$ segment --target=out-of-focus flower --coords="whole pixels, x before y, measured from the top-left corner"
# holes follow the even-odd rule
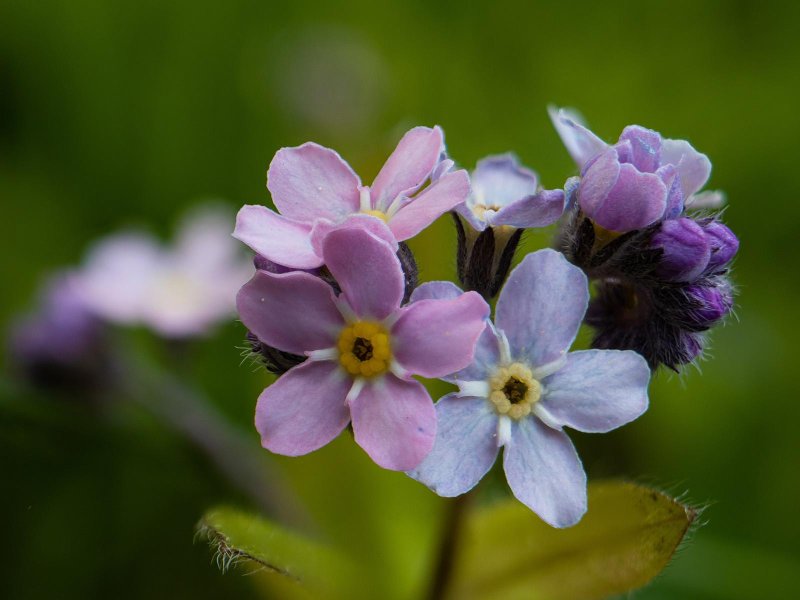
[[[439,426],[434,448],[421,464],[409,474],[443,496],[457,496],[470,490],[494,464],[500,447],[504,447],[503,462],[507,480],[515,496],[554,527],[568,527],[578,522],[586,510],[586,476],[574,447],[563,430],[564,426],[586,432],[607,432],[639,417],[648,407],[647,393],[650,371],[644,359],[634,352],[593,350],[567,353],[579,329],[589,298],[586,275],[556,251],[544,250],[528,255],[510,275],[497,302],[495,327],[488,325],[478,342],[473,363],[446,379],[458,385],[460,391],[443,397],[436,405]],[[441,282],[419,286],[411,302],[425,302],[429,298],[454,298],[461,292],[452,284]]]
[[[384,236],[390,232],[388,241],[393,244],[413,237],[441,215],[463,202],[469,192],[469,181],[465,170],[449,171],[434,179],[432,174],[442,159],[444,148],[443,132],[440,128],[416,127],[406,133],[373,182],[372,186],[363,186],[360,179],[343,159],[334,151],[311,142],[292,148],[283,148],[277,152],[269,167],[267,185],[279,214],[263,206],[246,204],[239,212],[234,236],[271,261],[295,269],[311,269],[323,265],[321,249],[325,236],[344,221],[350,219],[377,235]]]
[[[472,192],[465,202],[456,207],[455,218],[458,236],[458,250],[457,257],[459,278],[464,289],[477,291],[487,299],[495,297],[506,277],[524,228],[543,227],[555,223],[564,211],[564,192],[560,190],[545,190],[540,188],[536,173],[520,165],[513,153],[486,157],[479,161],[471,176]]]
[[[112,235],[98,242],[90,251],[85,264],[78,275],[80,292],[86,305],[98,315],[111,322],[126,325],[143,325],[166,337],[183,337],[203,335],[219,322],[234,316],[236,290],[252,273],[252,267],[244,257],[240,256],[236,242],[230,236],[230,218],[225,211],[216,207],[202,207],[189,214],[180,224],[174,244],[167,248],[145,233],[131,232]]]
[[[438,377],[465,367],[472,359],[476,340],[483,329],[489,308],[480,296],[471,292],[452,299],[423,301],[401,308],[405,280],[393,246],[354,224],[330,232],[321,246],[324,262],[343,292],[337,297],[329,284],[308,273],[299,271],[281,274],[259,271],[239,292],[237,304],[242,322],[262,341],[284,352],[308,356],[308,360],[290,370],[262,392],[256,410],[256,423],[264,447],[276,453],[293,456],[309,453],[329,443],[352,421],[356,441],[380,467],[396,470],[409,470],[417,465],[432,448],[436,426],[434,406],[425,388],[410,376]]]
[[[19,319],[12,326],[8,340],[10,361],[17,372],[34,386],[68,392],[87,392],[102,385],[103,381],[109,374],[105,332],[103,322],[84,305],[79,292],[75,273],[58,273],[47,282],[34,312]]]
[[[581,179],[577,194],[577,199],[584,214],[603,229],[618,233],[644,228],[660,219],[670,219],[680,215],[686,207],[712,207],[722,201],[722,195],[717,193],[713,198],[708,192],[701,196],[696,195],[710,177],[711,163],[706,155],[698,152],[686,141],[661,138],[660,133],[635,125],[625,127],[616,145],[608,145],[581,124],[576,114],[550,107],[550,116],[567,149],[580,169]]]

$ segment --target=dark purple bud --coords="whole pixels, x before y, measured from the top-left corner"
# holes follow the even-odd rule
[[[726,226],[718,221],[712,221],[703,227],[711,249],[711,253],[708,265],[706,270],[710,272],[719,270],[726,266],[733,258],[737,253],[739,246],[739,241],[735,234]]]
[[[651,246],[663,250],[657,271],[658,275],[670,281],[692,281],[701,275],[708,265],[711,252],[711,248],[703,228],[691,219],[685,218],[667,220],[662,223],[659,231],[652,237]]]
[[[691,307],[687,312],[688,319],[697,326],[707,328],[712,326],[728,314],[733,306],[733,297],[732,290],[726,281],[716,285],[700,286],[691,286],[686,289],[686,293],[689,299]]]

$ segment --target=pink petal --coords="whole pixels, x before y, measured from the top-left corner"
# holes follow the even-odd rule
[[[255,418],[256,427],[261,436],[263,447],[275,453],[291,456],[307,454],[327,444],[341,432],[350,420],[349,410],[345,402],[346,395],[352,385],[352,380],[343,373],[333,361],[315,362],[309,361],[291,369],[263,391],[258,400]]]
[[[259,270],[250,281],[242,287],[237,296],[237,308],[244,325],[266,344],[291,353],[302,354],[308,351],[333,347],[344,322],[334,303],[334,295],[331,286],[314,276],[303,272],[275,274]]]
[[[389,221],[389,226],[398,241],[402,241],[411,238],[434,222],[438,217],[465,201],[470,192],[469,179],[465,169],[449,173],[430,186],[418,196],[405,204]]]
[[[504,468],[509,485],[515,496],[551,526],[561,528],[572,526],[578,522],[586,511],[587,503],[586,476],[579,458],[572,443],[565,433],[551,429],[542,423],[538,418],[530,416],[514,424],[511,437],[504,450]]]
[[[323,260],[315,254],[309,239],[311,229],[309,225],[291,220],[263,206],[255,205],[246,205],[239,210],[233,236],[247,245],[257,253],[277,264],[298,269],[309,269],[319,267]]]
[[[365,230],[384,241],[392,246],[393,250],[396,252],[398,248],[398,243],[393,234],[384,221],[374,216],[362,213],[359,213],[348,216],[342,223],[335,223],[331,221],[322,219],[315,222],[311,232],[311,244],[315,252],[322,257],[324,239],[333,231],[341,229],[360,229]]]
[[[409,373],[431,378],[437,378],[459,371],[471,363],[475,353],[475,345],[484,329],[489,312],[489,305],[475,292],[468,292],[452,300],[421,300],[401,309],[401,314],[391,331],[393,354],[399,365]]]
[[[427,180],[436,166],[444,147],[442,130],[437,126],[433,128],[423,127],[415,127],[406,133],[377,176],[372,186],[373,207],[384,210],[400,194],[411,195]]]
[[[311,223],[317,218],[340,219],[351,213],[359,211],[359,192],[360,180],[346,162],[334,151],[314,143],[309,142],[297,147],[283,148],[277,152],[270,165],[267,176],[267,186],[272,196],[273,201],[280,213],[289,218],[302,222]]]
[[[405,283],[400,263],[392,246],[365,230],[354,228],[346,228],[332,231],[326,237],[323,246],[323,256],[326,265],[340,286],[344,297],[357,316],[382,320],[399,308],[404,292]]]
[[[355,440],[379,466],[391,470],[406,471],[415,468],[433,448],[436,431],[436,415],[433,403],[424,386],[415,380],[405,381],[390,375],[369,382],[350,404]]]

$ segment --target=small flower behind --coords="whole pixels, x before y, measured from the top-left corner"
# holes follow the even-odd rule
[[[231,215],[217,206],[201,206],[186,216],[179,225],[175,241],[168,247],[143,232],[121,232],[101,240],[92,247],[85,263],[76,275],[82,299],[87,307],[104,320],[125,326],[143,325],[167,338],[184,338],[205,335],[220,321],[233,318],[235,292],[252,273],[252,266],[239,252],[238,245],[230,236]]]
[[[507,275],[516,249],[525,228],[544,227],[556,222],[564,211],[564,192],[560,190],[545,190],[540,188],[536,173],[520,165],[516,157],[511,153],[486,157],[479,161],[471,176],[472,192],[465,202],[456,207],[454,214],[458,237],[457,263],[459,279],[466,290],[476,290],[487,299],[496,296]]]
[[[259,340],[281,351],[308,357],[305,362],[290,369],[260,395],[256,410],[256,425],[265,448],[279,454],[294,456],[310,453],[331,441],[352,421],[355,440],[379,466],[394,470],[414,469],[432,448],[436,429],[436,414],[429,394],[412,376],[440,377],[467,366],[473,357],[475,344],[484,327],[490,308],[477,293],[469,292],[447,299],[422,301],[401,308],[405,285],[403,272],[393,246],[368,231],[352,225],[331,231],[321,245],[324,263],[342,291],[338,298],[330,285],[312,274],[299,271],[278,274],[260,270],[238,293],[237,304],[241,320]]]
[[[567,353],[577,333],[589,301],[586,275],[554,250],[542,250],[527,256],[512,272],[497,301],[495,326],[488,324],[479,341],[472,364],[445,379],[459,386],[459,391],[445,396],[436,405],[439,426],[433,450],[410,475],[442,496],[457,496],[473,488],[494,463],[500,448],[504,447],[503,465],[508,482],[514,495],[553,527],[568,527],[578,522],[586,510],[586,476],[573,445],[563,430],[565,426],[586,432],[605,433],[635,419],[648,408],[647,390],[650,371],[643,357],[632,351],[591,350]],[[462,292],[453,284],[437,282],[420,286],[412,296],[412,302],[426,302],[430,298],[454,298]]]
[[[406,133],[373,182],[372,186],[363,186],[359,177],[334,150],[309,142],[297,147],[279,149],[271,163],[267,175],[267,185],[278,212],[256,205],[246,205],[239,212],[234,236],[258,253],[277,264],[297,269],[311,269],[323,265],[322,243],[327,233],[348,220],[355,220],[375,235],[386,236],[390,242],[401,242],[414,236],[464,200],[469,192],[469,180],[465,170],[449,171],[453,163],[444,159],[444,138],[441,128],[415,127]]]

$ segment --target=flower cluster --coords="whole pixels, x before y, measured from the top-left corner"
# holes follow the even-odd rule
[[[726,275],[739,243],[717,214],[696,212],[722,201],[719,192],[699,193],[710,173],[710,161],[684,141],[664,140],[658,133],[636,126],[626,128],[616,145],[608,145],[564,112],[553,114],[556,127],[579,166],[581,176],[568,179],[563,189],[542,189],[538,176],[510,153],[481,159],[471,177],[446,155],[441,128],[414,127],[402,139],[371,185],[367,187],[335,151],[310,143],[277,151],[266,178],[277,212],[262,206],[243,206],[233,235],[255,250],[256,275],[239,292],[236,305],[254,351],[279,378],[260,394],[255,421],[265,449],[292,457],[320,449],[350,425],[356,442],[381,467],[403,471],[445,497],[469,491],[493,465],[502,447],[505,474],[514,495],[554,527],[576,524],[586,510],[586,475],[564,428],[604,433],[638,418],[648,407],[647,391],[651,370],[662,363],[674,368],[691,360],[701,352],[703,332],[721,320],[733,308],[732,287]],[[407,241],[449,210],[454,218],[458,239],[456,260],[461,288],[444,281],[417,284],[418,272]],[[523,231],[560,222],[555,248],[531,253],[510,270]],[[438,378],[459,387],[435,403],[417,377]],[[583,322],[597,328],[592,350],[568,352]],[[489,319],[489,302],[498,296],[494,321]],[[597,293],[590,299],[589,280],[596,282]]]
[[[597,294],[589,306],[585,322],[595,328],[595,348],[632,349],[642,354],[653,368],[662,364],[676,370],[701,355],[706,341],[705,332],[722,321],[733,309],[733,288],[727,273],[739,247],[738,239],[713,211],[725,201],[721,191],[700,191],[710,176],[711,162],[684,140],[663,139],[659,133],[639,126],[626,126],[616,144],[608,145],[583,126],[574,114],[551,110],[552,121],[580,170],[580,176],[570,179],[565,186],[568,210],[557,245],[573,263],[581,267],[596,284]]]

